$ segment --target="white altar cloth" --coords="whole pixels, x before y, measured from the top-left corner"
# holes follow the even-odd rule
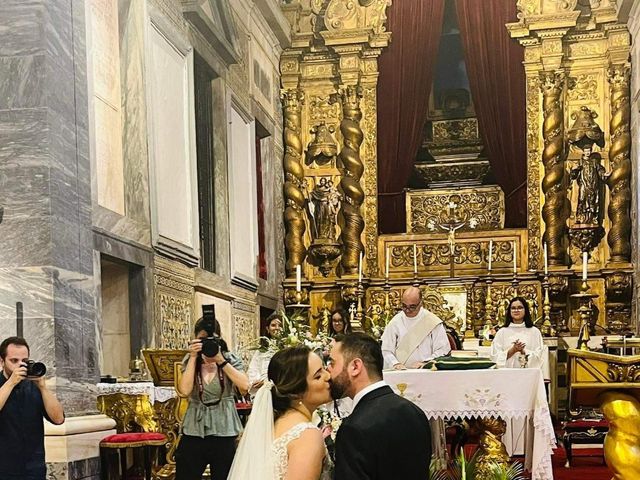
[[[156,386],[151,382],[122,382],[120,383],[98,383],[96,386],[98,396],[119,393],[133,395],[148,394],[151,405],[152,405],[156,402],[164,402],[177,396],[176,392],[173,387],[162,387]]]
[[[489,370],[437,371],[420,370],[384,371],[384,380],[399,394],[398,384],[405,384],[404,397],[412,401],[422,409],[430,419],[475,418],[501,417],[505,421],[516,418],[525,418],[533,428],[526,429],[529,435],[525,442],[525,468],[532,473],[532,480],[553,480],[551,456],[552,450],[556,445],[555,434],[546,397],[542,373],[540,369],[491,369]]]

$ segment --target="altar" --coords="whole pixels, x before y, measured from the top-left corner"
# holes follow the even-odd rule
[[[533,480],[546,480],[553,479],[551,456],[552,450],[556,445],[556,439],[547,401],[542,374],[539,369],[493,369],[489,370],[445,371],[410,370],[384,372],[384,379],[397,393],[418,405],[426,414],[429,419],[439,419],[446,420],[458,418],[471,419],[483,419],[500,418],[505,421],[513,419],[526,419],[528,426],[525,441],[525,468],[531,472]]]

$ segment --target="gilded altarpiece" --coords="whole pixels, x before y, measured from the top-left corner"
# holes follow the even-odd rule
[[[614,332],[635,330],[635,326],[629,324],[631,311],[631,233],[630,194],[631,168],[630,157],[629,64],[630,36],[626,26],[618,22],[615,0],[579,1],[518,0],[518,21],[507,25],[508,32],[523,45],[526,82],[528,201],[529,267],[541,271],[543,264],[543,243],[547,243],[550,268],[552,315],[559,325],[566,324],[568,332],[576,334],[580,324],[570,317],[573,306],[569,296],[578,291],[580,282],[572,280],[581,275],[583,252],[588,252],[588,283],[592,292],[599,295],[594,309],[599,324]],[[600,169],[600,179],[595,187],[602,192],[590,229],[584,229],[584,201],[579,175],[584,162],[595,159],[599,162],[594,168]],[[602,145],[594,145],[586,150],[571,141],[576,131],[576,120],[587,110],[603,133]]]
[[[183,349],[192,337],[194,295],[194,275],[193,270],[177,262],[171,261],[157,255],[154,259],[154,299],[155,319],[156,345],[163,349]]]

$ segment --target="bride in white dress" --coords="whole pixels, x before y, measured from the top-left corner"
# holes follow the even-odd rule
[[[241,439],[228,479],[235,480],[330,480],[332,467],[326,449],[321,431],[311,421],[313,413],[317,407],[330,401],[330,377],[319,356],[304,346],[286,348],[276,353],[269,364],[268,379],[257,393],[249,420]]]

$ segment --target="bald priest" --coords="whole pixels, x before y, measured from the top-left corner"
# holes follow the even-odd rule
[[[451,349],[444,325],[442,320],[422,306],[422,293],[417,287],[410,287],[402,294],[402,311],[395,315],[386,327],[382,336],[382,351],[384,359],[384,369],[390,369],[421,368],[426,361],[449,354]]]

